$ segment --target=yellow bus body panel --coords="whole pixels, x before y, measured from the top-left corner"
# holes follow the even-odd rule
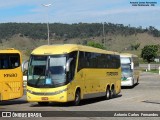
[[[72,89],[73,87],[72,88],[73,84],[72,86],[73,83],[71,83],[67,84],[67,85],[55,88],[35,88],[27,86],[27,101],[32,102],[65,102],[74,100],[74,93],[73,95],[74,91],[73,93],[74,90]]]
[[[22,71],[21,66],[20,64],[20,67],[19,67],[12,69],[0,69],[0,100],[9,100],[19,98],[23,96],[23,75]],[[21,65],[22,64],[21,53],[17,50],[12,49],[9,49],[5,50],[0,50],[0,55],[1,53],[5,54],[10,53],[8,54],[17,53],[20,55],[20,63]]]
[[[89,52],[91,52],[95,51],[97,53],[102,53],[107,54],[105,53],[112,54],[119,54],[116,52],[108,51],[100,49],[87,46],[78,45],[74,44],[63,44],[61,45],[44,45],[39,47],[34,50],[33,50],[31,54],[34,55],[48,55],[63,54],[70,53],[70,52],[78,50]]]

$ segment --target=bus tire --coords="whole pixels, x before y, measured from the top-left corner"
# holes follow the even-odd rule
[[[116,96],[114,88],[111,90],[111,92],[110,99],[115,97]]]
[[[134,87],[135,81],[133,77],[132,86],[130,87]]]
[[[76,90],[75,97],[74,102],[73,100],[73,105],[76,106],[78,106],[80,103],[81,98],[80,94],[80,90]]]
[[[108,88],[107,87],[106,92],[105,99],[108,100],[110,99],[111,95],[110,89]]]
[[[50,103],[48,102],[39,102],[37,103],[41,106],[46,106]]]

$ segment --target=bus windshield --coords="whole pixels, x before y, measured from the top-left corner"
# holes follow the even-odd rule
[[[125,78],[132,77],[132,72],[131,65],[129,64],[123,64],[121,65],[122,71],[122,77]]]
[[[47,88],[47,87],[51,88],[63,85],[66,83],[66,71],[65,73],[66,57],[64,56],[31,56],[28,72],[28,80],[27,84],[30,86],[41,88]]]
[[[7,53],[3,54],[4,53],[0,54],[0,69],[12,69],[16,68],[20,66],[20,55],[18,53],[14,53],[10,54]]]

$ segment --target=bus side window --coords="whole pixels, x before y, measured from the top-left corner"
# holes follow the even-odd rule
[[[20,57],[17,53],[16,55],[10,56],[9,59],[11,68],[16,68],[20,66]]]
[[[70,70],[68,74],[68,77],[69,81],[73,80],[75,74],[76,62],[77,55],[77,51],[75,51],[69,54],[69,58],[73,58],[73,60],[71,62],[70,66]]]
[[[9,60],[4,60],[3,63],[3,68],[6,69],[4,68],[8,69],[9,68],[8,61]]]

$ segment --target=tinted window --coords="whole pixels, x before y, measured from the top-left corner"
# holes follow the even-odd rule
[[[77,56],[77,51],[75,51],[70,53],[69,54],[69,58],[73,58],[73,59],[70,64],[70,70],[68,74],[67,72],[67,76],[68,80],[69,81],[73,80],[75,73],[76,64]]]
[[[20,66],[20,55],[15,53],[16,54],[0,54],[0,69],[12,69],[16,68]]]
[[[115,69],[120,67],[120,56],[118,55],[104,54],[96,53],[86,52],[80,51],[79,54],[79,60],[78,67],[78,71],[84,68],[108,68]]]

